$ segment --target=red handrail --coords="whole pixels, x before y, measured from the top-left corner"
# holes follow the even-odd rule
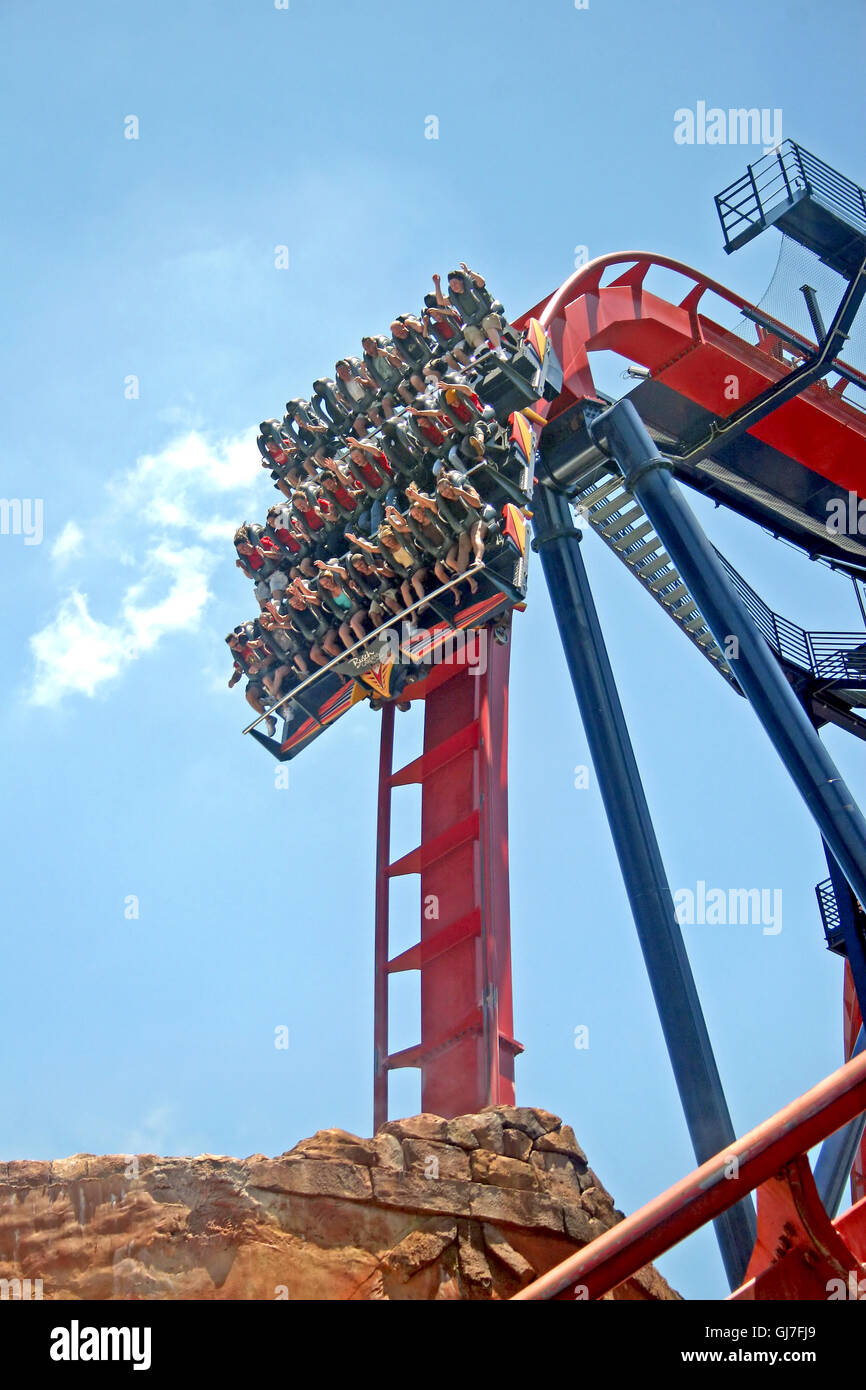
[[[780,1171],[783,1166],[866,1110],[866,1055],[865,1051],[734,1143],[727,1152],[720,1153],[514,1296],[517,1301],[550,1300],[579,1284],[586,1299],[599,1298]]]
[[[547,329],[569,304],[583,294],[599,292],[601,278],[605,270],[614,265],[627,264],[634,268],[643,267],[640,283],[652,267],[671,270],[693,281],[695,286],[678,305],[695,311],[700,298],[709,290],[742,312],[748,310],[756,314],[783,334],[790,334],[790,328],[717,281],[674,258],[643,251],[620,251],[606,254],[588,262],[573,273],[553,294],[515,321],[520,328],[529,317],[537,317],[542,326]],[[839,364],[856,377],[866,389],[866,377],[839,357]]]

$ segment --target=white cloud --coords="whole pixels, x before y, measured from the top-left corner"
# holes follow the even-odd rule
[[[63,600],[53,621],[30,639],[37,668],[31,703],[41,706],[53,706],[71,692],[92,696],[98,687],[118,676],[127,665],[153,649],[166,634],[195,629],[210,597],[207,578],[216,558],[199,547],[176,551],[160,545],[146,558],[144,579],[127,588],[122,598],[119,617],[113,625],[99,622],[90,614],[87,596],[75,590]],[[171,582],[167,592],[148,603],[146,595],[168,578]]]
[[[81,552],[84,540],[84,533],[75,521],[70,520],[66,524],[53,546],[51,552],[51,558],[59,564],[64,564],[78,556]]]
[[[30,639],[36,670],[29,701],[38,706],[56,705],[70,694],[92,696],[142,655],[153,651],[167,634],[197,630],[210,598],[208,576],[223,558],[231,560],[231,537],[238,520],[262,510],[262,497],[256,498],[260,477],[253,432],[213,443],[195,431],[188,431],[157,453],[142,456],[125,474],[107,483],[105,507],[90,525],[103,537],[117,538],[115,553],[109,555],[115,584],[119,565],[134,569],[135,579],[124,590],[109,622],[94,616],[87,593],[78,586],[60,600],[55,617]],[[63,564],[82,554],[85,534],[77,523],[69,521],[52,549],[53,557]],[[227,517],[213,513],[215,503],[227,512]]]
[[[173,551],[162,545],[151,553],[151,565],[174,576],[168,594],[149,605],[135,602],[146,585],[136,585],[124,595],[122,621],[126,649],[132,659],[153,648],[165,634],[195,628],[209,599],[207,576],[213,560],[201,547]]]
[[[118,646],[115,632],[110,626],[96,621],[89,612],[87,596],[75,591],[64,599],[53,621],[29,640],[36,662],[36,673],[31,698],[32,703],[41,706],[56,705],[65,694],[72,692],[93,695],[98,685],[116,676],[124,664],[123,656]]]
[[[170,444],[158,454],[141,456],[130,470],[108,486],[114,506],[137,517],[140,523],[171,530],[189,528],[199,531],[212,525],[214,519],[206,514],[215,495],[244,493],[251,498],[260,475],[254,431],[212,446],[199,432],[191,431]]]

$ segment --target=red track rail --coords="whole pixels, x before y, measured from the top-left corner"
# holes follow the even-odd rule
[[[563,368],[564,389],[547,414],[551,420],[575,401],[597,396],[588,357],[592,351],[611,350],[650,369],[652,378],[720,418],[726,418],[769,386],[785,378],[792,367],[778,357],[779,340],[766,333],[758,346],[752,345],[698,311],[703,298],[711,293],[737,309],[757,312],[755,306],[711,278],[674,259],[631,250],[603,256],[582,267],[554,293],[516,321],[519,328],[535,316],[549,332]],[[751,427],[748,433],[842,489],[866,495],[866,416],[843,398],[844,381],[836,389],[819,381]],[[686,281],[682,298],[675,304],[647,290],[645,282],[652,269],[674,271]],[[621,265],[626,268],[608,284],[601,285],[606,271]],[[728,384],[736,376],[738,396],[731,399]],[[789,332],[784,325],[771,320],[782,334]]]

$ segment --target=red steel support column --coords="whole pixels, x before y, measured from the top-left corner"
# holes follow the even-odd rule
[[[381,762],[377,891],[377,999],[384,999],[383,974],[418,968],[421,976],[421,1043],[387,1058],[387,1069],[412,1065],[421,1069],[423,1110],[448,1117],[477,1110],[484,1105],[514,1102],[514,1055],[522,1049],[513,1039],[507,825],[507,701],[510,642],[500,643],[486,627],[464,655],[451,666],[437,668],[418,693],[426,700],[423,754],[401,770],[390,773],[390,752]],[[417,872],[421,879],[421,917],[419,942],[383,966],[382,943],[387,941],[387,878]],[[391,814],[384,804],[393,786],[414,784],[422,786],[421,841],[416,849],[390,865],[385,835]],[[387,1036],[384,1002],[377,1011],[377,1040]],[[385,1082],[377,1082],[377,1124],[381,1121]],[[510,627],[501,623],[496,626],[510,638]]]
[[[481,835],[480,842],[482,885],[482,941],[485,951],[486,982],[485,1003],[485,1035],[487,1077],[486,1104],[513,1104],[515,1099],[514,1077],[513,1006],[511,966],[508,831],[508,683],[510,660],[510,639],[505,645],[496,641],[491,630],[486,628],[488,670],[478,693],[480,730],[479,753]]]
[[[383,707],[380,750],[377,820],[377,853],[375,899],[374,986],[374,1132],[388,1119],[388,1001],[389,897],[390,880],[387,871],[390,858],[391,790],[395,711],[392,702]]]

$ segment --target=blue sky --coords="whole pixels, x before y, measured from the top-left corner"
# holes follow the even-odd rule
[[[430,273],[466,259],[516,316],[572,272],[576,245],[594,254],[639,247],[679,257],[757,300],[776,264],[774,233],[726,259],[711,200],[760,150],[674,143],[674,111],[697,104],[782,108],[784,131],[862,183],[863,81],[849,55],[863,49],[864,9],[847,0],[826,14],[804,0],[712,6],[633,0],[475,0],[424,7],[399,0],[293,0],[285,12],[262,0],[153,0],[147,7],[6,0],[2,20],[4,340],[1,494],[45,501],[42,544],[0,535],[6,638],[2,704],[4,949],[0,1156],[49,1158],[75,1152],[278,1153],[320,1127],[371,1130],[372,910],[377,718],[362,707],[291,765],[288,789],[275,788],[273,762],[240,734],[248,707],[228,689],[224,633],[254,609],[229,544],[235,522],[262,516],[273,495],[258,466],[253,427],[428,291]],[[684,929],[736,1127],[742,1133],[832,1069],[841,1059],[840,963],[824,950],[812,887],[826,873],[817,834],[751,715],[598,542],[584,548],[672,884],[781,888],[785,923],[776,937],[749,926]],[[561,1113],[623,1209],[633,1209],[694,1166],[596,786],[575,790],[573,768],[589,760],[538,567],[514,635],[511,740],[512,898],[519,1100]],[[776,609],[816,630],[859,626],[851,587],[725,513],[699,508],[713,539]],[[660,1263],[687,1296],[720,1296],[725,1286],[712,1234],[704,1230]],[[863,748],[831,732],[826,738],[853,790],[866,800]],[[402,981],[393,1047],[415,1042],[412,998]],[[417,1080],[407,1072],[392,1085],[392,1114],[418,1109]],[[413,845],[418,810],[408,790],[394,854]],[[414,713],[399,726],[405,758],[420,734]],[[579,1024],[591,1029],[588,1051],[572,1045]],[[439,117],[439,140],[423,138],[428,115]],[[289,1027],[289,1050],[274,1049],[277,1026]],[[138,116],[139,139],[123,138],[127,116]],[[289,269],[274,268],[278,245],[289,247]]]

